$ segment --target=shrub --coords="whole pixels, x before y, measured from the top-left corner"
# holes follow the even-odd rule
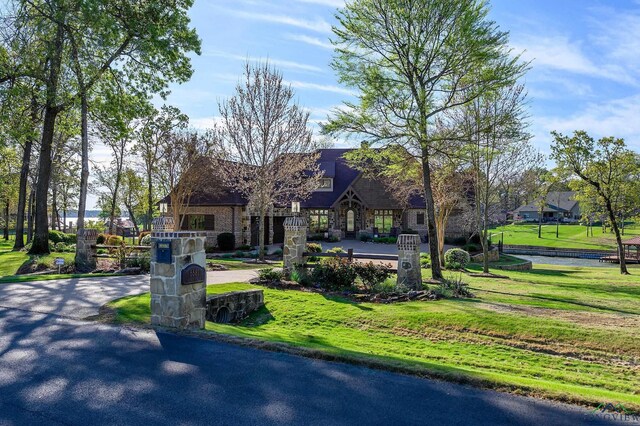
[[[298,267],[294,268],[290,275],[291,280],[294,281],[303,286],[307,286],[310,285],[310,281],[309,276],[306,271],[306,269],[305,269]]]
[[[469,243],[462,246],[462,249],[470,253],[473,253],[481,251],[481,249],[479,245],[473,243]]]
[[[322,247],[320,243],[307,243],[306,246],[306,252],[315,253],[321,253],[322,251]],[[309,256],[308,260],[313,262],[319,260],[319,258],[315,256]]]
[[[109,235],[107,239],[106,240],[106,245],[112,245],[117,246],[122,245],[124,241],[122,237],[121,236],[113,235]]]
[[[238,247],[237,246],[238,250],[246,251],[249,251],[253,249],[253,247],[249,245],[245,244],[242,245]]]
[[[327,252],[328,253],[345,253],[345,250],[341,247],[333,247],[335,248],[328,249]]]
[[[407,234],[418,235],[419,233],[419,232],[410,228],[408,228],[402,231],[403,234]]]
[[[312,275],[313,280],[318,283],[324,288],[331,290],[343,290],[352,288],[357,275],[352,263],[351,263],[346,259],[335,257],[337,258],[331,258],[324,262],[317,265],[314,269]]]
[[[235,251],[234,255],[239,258],[241,258],[245,257],[245,253],[241,250],[236,250],[238,251]]]
[[[447,297],[459,298],[466,297],[473,297],[473,294],[469,290],[467,284],[463,282],[461,275],[456,278],[446,278],[441,281],[438,291],[442,296]]]
[[[371,293],[375,287],[379,286],[387,280],[391,275],[391,264],[384,265],[376,264],[372,262],[367,263],[354,263],[352,266],[367,291]]]
[[[260,269],[258,272],[258,276],[261,281],[278,281],[282,280],[283,276],[283,272],[276,270],[272,268],[263,268],[265,269]]]
[[[67,249],[67,247],[65,243],[63,242],[57,242],[59,243],[55,243],[55,251],[58,252],[65,252]]]
[[[218,234],[217,239],[217,244],[220,250],[225,251],[232,251],[235,246],[235,236],[231,233],[226,232]]]
[[[339,240],[341,239],[336,236],[332,235],[327,238],[327,242],[336,242],[341,241]]]
[[[151,237],[150,236],[151,232],[149,231],[142,231],[139,235],[139,239],[138,241],[139,245],[150,245],[151,241],[150,240]]]
[[[278,249],[274,251],[271,254],[274,256],[281,256],[283,255],[283,251],[282,249]]]
[[[149,233],[145,234],[147,235],[142,236],[139,240],[139,244],[142,245],[151,245],[151,234]],[[147,232],[149,231],[144,231]]]
[[[431,266],[431,258],[429,253],[425,253],[423,252],[421,253],[420,254],[420,263],[422,268],[427,268]]]
[[[359,237],[362,242],[368,242],[372,241],[373,237],[369,234],[364,233],[359,235],[361,236]]]
[[[447,251],[444,256],[445,264],[446,269],[463,269],[470,262],[470,258],[469,253],[459,248],[452,248]]]
[[[132,257],[126,259],[126,267],[139,267],[143,273],[148,273],[150,270],[150,252],[144,252]]]
[[[63,243],[65,242],[65,234],[62,232],[54,230],[50,230],[49,233],[49,241],[53,242],[54,244]]]
[[[97,235],[97,244],[105,244],[105,243],[110,235],[109,234],[101,233]]]
[[[373,237],[373,242],[377,243],[390,244],[394,244],[397,242],[397,238],[395,237],[375,237],[374,239]]]

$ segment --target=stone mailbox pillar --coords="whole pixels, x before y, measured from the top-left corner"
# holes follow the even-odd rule
[[[151,234],[151,246],[152,244],[150,275],[151,307],[151,321],[153,325],[186,329],[204,328],[205,324],[206,304],[206,257],[204,249],[206,232],[174,231],[174,220],[169,217],[161,217],[153,220],[153,230]]]
[[[75,263],[77,272],[89,272],[95,270],[97,265],[97,259],[95,256],[97,253],[95,246],[97,242],[98,231],[94,229],[79,229],[77,232],[76,252]]]
[[[420,259],[420,239],[419,235],[409,234],[400,234],[397,239],[398,255],[397,278],[397,283],[416,290],[422,289],[422,283]]]
[[[286,217],[284,223],[284,227],[285,233],[284,237],[283,262],[284,271],[286,274],[290,274],[296,265],[300,265],[305,263],[305,259],[303,255],[306,249],[307,235],[307,220],[301,217]]]

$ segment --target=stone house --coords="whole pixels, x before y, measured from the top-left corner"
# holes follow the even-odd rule
[[[308,232],[310,236],[345,239],[359,239],[363,234],[371,236],[386,236],[397,235],[404,230],[415,230],[425,239],[427,233],[425,203],[422,197],[412,197],[408,206],[401,206],[386,190],[381,182],[367,178],[360,172],[349,166],[343,156],[350,149],[321,149],[320,154],[319,165],[324,174],[319,188],[305,200],[300,202],[300,215],[306,218],[309,226]],[[230,232],[235,235],[236,245],[246,244],[258,245],[258,224],[259,218],[241,195],[229,190],[224,190],[217,194],[199,194],[191,198],[186,215],[182,221],[182,229],[204,231],[207,235],[207,246],[217,245],[217,234]],[[284,243],[284,218],[292,215],[290,206],[273,206],[264,221],[265,242],[272,244]]]

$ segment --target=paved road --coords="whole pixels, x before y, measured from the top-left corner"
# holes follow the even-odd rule
[[[0,425],[43,424],[97,425],[102,424],[194,424],[265,425],[274,424],[337,425],[341,424],[420,425],[566,425],[605,424],[595,416],[580,408],[346,365],[308,359],[160,332],[134,330],[0,307]]]
[[[143,293],[149,291],[149,275],[135,276],[103,277],[80,278],[33,282],[0,284],[0,307],[20,309],[43,313],[49,313],[79,319],[97,315],[100,307],[109,301],[130,295]],[[247,281],[257,275],[256,271],[250,270],[241,270],[237,271],[220,271],[208,272],[207,279],[209,284],[217,284],[237,281],[240,282]]]

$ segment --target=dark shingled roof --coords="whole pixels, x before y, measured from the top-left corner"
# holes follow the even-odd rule
[[[342,156],[353,149],[322,149],[320,153],[319,161],[321,170],[325,172],[325,176],[334,178],[333,185],[333,191],[329,192],[313,192],[309,198],[301,203],[301,208],[327,208],[331,207],[338,197],[342,195],[357,177],[360,172],[348,166],[346,161]]]
[[[325,177],[333,178],[333,191],[321,191],[313,192],[307,200],[301,202],[301,208],[317,208],[328,209],[335,203],[356,180],[361,173],[349,166],[343,155],[354,149],[320,149],[319,166]],[[198,191],[191,197],[190,206],[245,206],[248,202],[242,195],[227,188],[215,194],[208,193],[204,190]],[[425,208],[425,202],[422,195],[411,196],[410,208]],[[170,197],[166,196],[160,201],[170,203]]]

